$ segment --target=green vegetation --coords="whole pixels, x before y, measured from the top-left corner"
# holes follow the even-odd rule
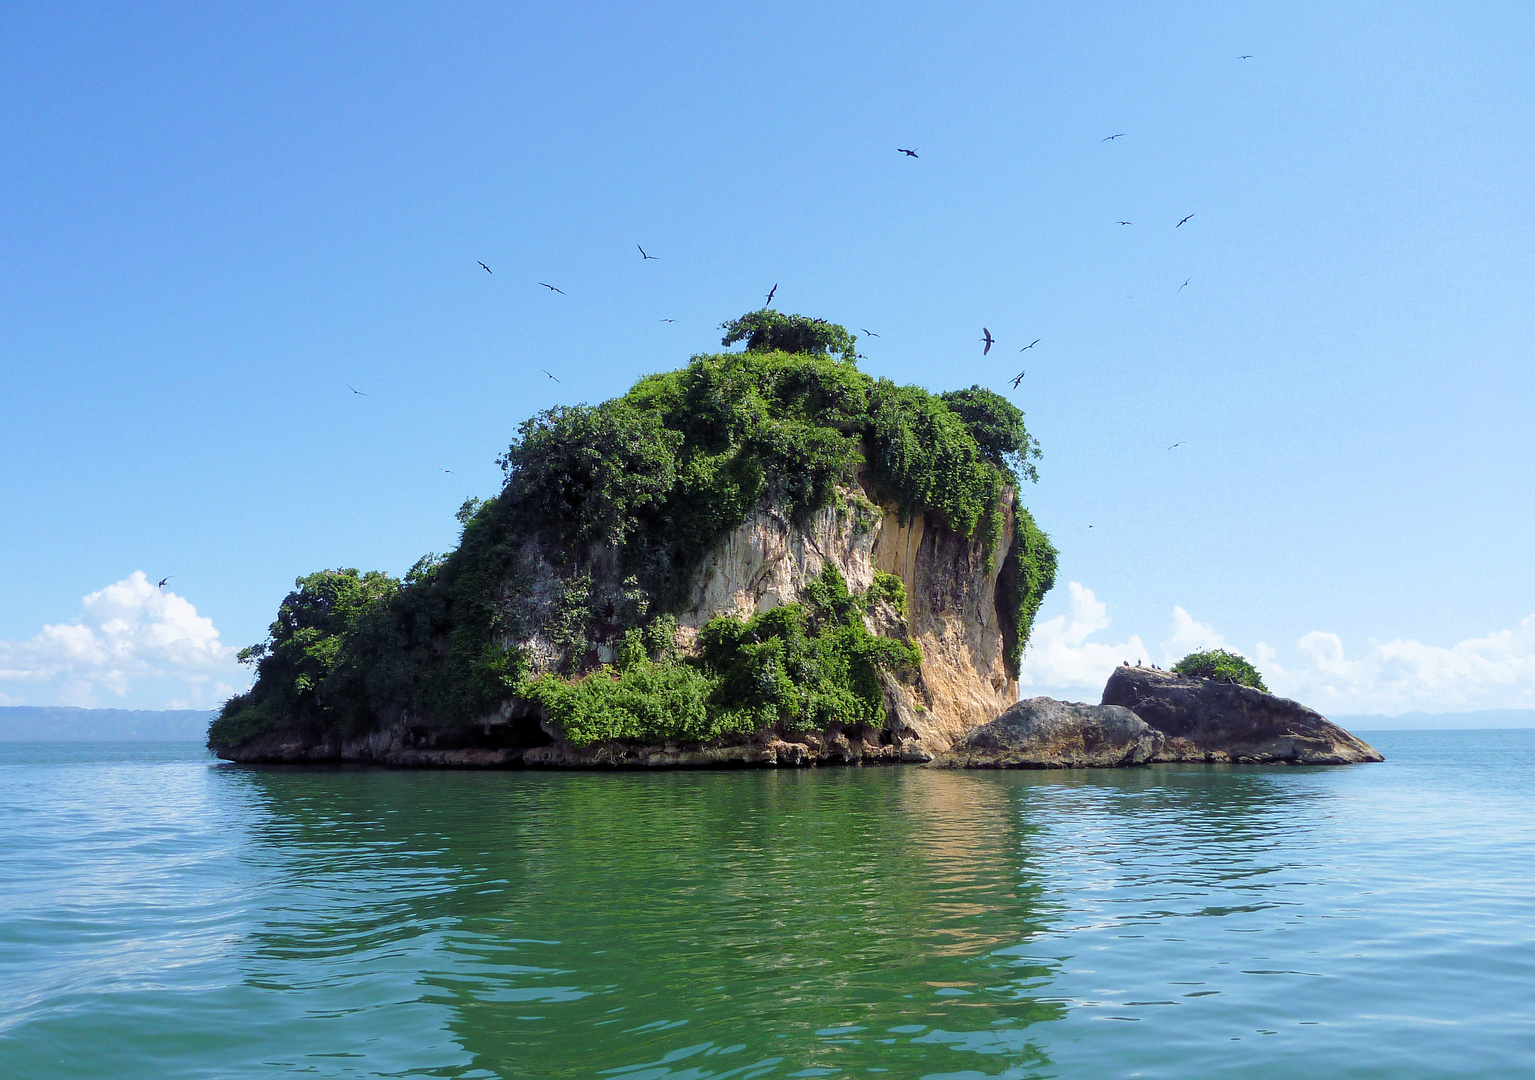
[[[1258,670],[1242,655],[1222,649],[1213,649],[1188,654],[1172,667],[1172,671],[1181,675],[1216,679],[1227,682],[1252,687],[1266,693],[1267,689]]]
[[[675,623],[666,619],[689,603],[702,557],[761,506],[775,508],[799,523],[830,507],[867,529],[878,515],[852,478],[861,465],[870,494],[908,520],[923,514],[981,542],[989,561],[997,556],[1010,492],[1016,527],[1000,573],[1007,660],[1014,672],[1038,606],[1055,577],[1055,551],[1016,497],[1040,452],[1015,405],[979,386],[938,396],[867,375],[856,368],[853,334],[825,321],[763,310],[725,324],[724,345],[745,341],[746,351],[699,356],[679,370],[641,378],[625,395],[600,404],[556,407],[526,420],[500,462],[506,481],[497,497],[463,504],[459,547],[444,556],[426,556],[402,580],[354,570],[323,571],[297,580],[264,642],[241,655],[257,667],[254,688],[228,702],[208,737],[217,746],[290,724],[316,733],[355,734],[407,716],[461,724],[528,702],[539,704],[573,743],[604,739],[699,740],[776,725],[788,728],[882,723],[876,669],[910,666],[912,645],[869,633],[859,613],[882,600],[901,611],[906,600],[898,578],[880,574],[867,594],[851,596],[841,579],[815,582],[801,602],[744,621],[716,620],[701,630],[695,656],[671,655]],[[615,663],[598,667],[597,643],[611,643]]]

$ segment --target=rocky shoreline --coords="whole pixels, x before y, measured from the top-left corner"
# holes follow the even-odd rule
[[[1118,768],[1168,762],[1243,764],[1340,765],[1384,760],[1375,749],[1316,712],[1289,699],[1220,680],[1186,677],[1152,668],[1121,666],[1110,676],[1100,705],[1074,703],[1039,697],[1017,702],[992,720],[961,733],[945,751],[929,752],[930,741],[897,718],[883,730],[764,732],[747,739],[705,745],[600,743],[580,748],[546,736],[539,745],[497,745],[488,724],[482,746],[457,728],[445,739],[442,732],[399,725],[352,739],[309,740],[291,728],[218,750],[221,757],[235,762],[273,764],[366,764],[410,768],[628,769],[913,764],[952,769],[1069,768]],[[907,714],[898,702],[891,701],[893,713]]]
[[[969,731],[934,765],[951,768],[1104,768],[1160,762],[1332,765],[1382,761],[1378,751],[1316,712],[1292,700],[1221,680],[1187,677],[1153,668],[1121,666],[1109,677],[1100,706],[1060,702],[1044,697],[1020,701],[994,720]]]

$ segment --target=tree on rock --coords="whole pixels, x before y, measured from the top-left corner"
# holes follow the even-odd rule
[[[748,352],[777,351],[818,355],[839,354],[850,364],[856,361],[856,337],[843,327],[825,320],[801,315],[786,315],[771,309],[765,308],[720,324],[726,332],[721,345],[729,346],[744,340]]]
[[[1241,654],[1222,649],[1212,649],[1189,654],[1172,667],[1172,671],[1181,675],[1214,679],[1251,687],[1266,693],[1267,689],[1258,670]]]

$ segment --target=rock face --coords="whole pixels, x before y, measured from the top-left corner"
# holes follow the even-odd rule
[[[1108,768],[1142,764],[1154,758],[1162,748],[1165,737],[1130,710],[1120,706],[1061,702],[1047,697],[1037,697],[1014,704],[994,720],[973,729],[956,742],[951,751],[935,762],[935,767],[960,768]]]
[[[835,564],[854,591],[868,589],[877,571],[899,575],[907,591],[908,609],[905,619],[886,606],[870,617],[870,630],[888,636],[909,635],[920,647],[923,658],[918,677],[909,685],[883,679],[891,722],[897,735],[930,754],[945,752],[956,738],[972,727],[990,721],[1017,699],[1017,684],[1007,670],[1003,654],[1003,629],[996,603],[999,569],[1014,529],[1010,505],[1004,503],[1005,531],[989,569],[983,544],[920,516],[903,524],[896,513],[877,508],[859,491],[852,491],[799,528],[773,510],[758,510],[706,559],[700,573],[698,599],[678,620],[684,635],[691,634],[717,614],[745,616],[795,601],[828,562]]]
[[[1103,705],[1124,706],[1166,736],[1153,761],[1176,762],[1282,763],[1328,765],[1384,760],[1373,748],[1302,704],[1248,687],[1202,678],[1190,678],[1155,669],[1121,666],[1113,672],[1103,692]]]

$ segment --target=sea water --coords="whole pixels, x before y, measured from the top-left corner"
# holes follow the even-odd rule
[[[1164,766],[1117,771],[943,772],[912,767],[659,773],[421,772],[233,767],[187,745],[0,745],[0,1077],[604,1077],[622,1080],[722,1077],[1522,1077],[1535,1073],[1535,731],[1371,733],[1386,763],[1336,768]]]

